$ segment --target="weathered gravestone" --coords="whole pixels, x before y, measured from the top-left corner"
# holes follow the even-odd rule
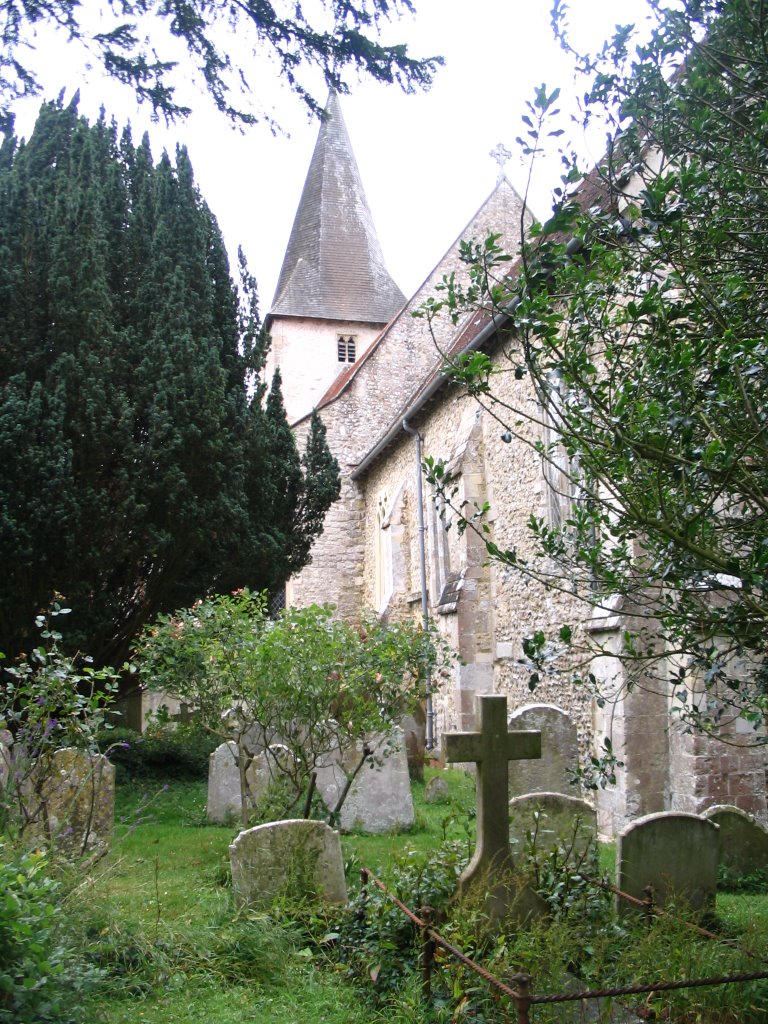
[[[236,742],[230,740],[216,748],[209,757],[207,820],[212,823],[225,823],[233,818],[242,818],[241,779],[238,746]],[[255,808],[265,796],[271,784],[280,778],[283,770],[290,767],[293,756],[288,748],[281,744],[272,744],[268,749],[250,758],[245,754],[247,765],[245,772],[245,781],[247,788],[248,806]]]
[[[702,815],[719,826],[719,853],[718,862],[723,865],[730,875],[738,878],[760,871],[768,874],[768,829],[754,818],[735,806],[729,805],[715,805],[707,809]]]
[[[342,806],[338,824],[343,830],[358,829],[370,833],[381,833],[412,826],[415,819],[407,757],[402,730],[396,729],[388,735],[372,737],[367,744],[374,756],[374,762],[364,764],[355,778]],[[326,757],[317,769],[317,789],[330,812],[333,811],[347,783],[348,776],[360,762],[363,750],[362,744],[358,743],[341,757],[338,751]]]
[[[508,726],[510,731],[540,731],[542,739],[541,758],[534,762],[522,760],[509,761],[510,791],[513,797],[536,792],[569,793],[579,796],[579,789],[571,784],[571,773],[579,764],[579,753],[576,726],[570,715],[554,705],[540,704],[531,704],[516,709],[509,718]]]
[[[671,901],[684,902],[693,910],[714,909],[717,877],[718,847],[718,827],[704,817],[692,814],[663,812],[647,815],[631,823],[618,837],[617,854],[617,888],[637,899],[645,900],[651,891],[654,905],[662,906]],[[638,908],[617,896],[617,908],[620,914],[627,914]]]
[[[229,732],[230,738],[247,751],[250,757],[263,751],[270,741],[261,725],[250,720],[247,710],[239,707],[233,707],[226,710],[221,716],[223,724]]]
[[[240,816],[242,807],[240,775],[237,744],[233,741],[228,741],[219,745],[209,756],[209,767],[206,816],[210,823],[222,824]]]
[[[300,819],[291,819],[257,826],[240,833],[229,848],[234,896],[237,906],[263,906],[271,904],[277,896],[284,894],[296,899],[319,897],[329,902],[344,903],[347,897],[339,834],[322,822]]]
[[[419,705],[412,713],[403,716],[399,723],[404,735],[404,741],[410,777],[414,781],[424,781],[424,764],[426,756],[426,714],[423,706]]]
[[[482,695],[476,697],[476,718],[480,724],[480,731],[473,733],[449,733],[442,736],[444,760],[448,763],[474,762],[476,766],[476,823],[477,835],[474,855],[459,879],[459,890],[464,893],[474,890],[484,902],[487,915],[493,922],[508,919],[520,921],[544,911],[545,903],[525,881],[516,877],[509,839],[508,814],[508,762],[512,759],[528,758],[535,759],[541,756],[541,734],[537,732],[507,731],[507,699],[500,695]]]
[[[538,859],[546,857],[555,847],[561,847],[568,856],[570,862],[579,861],[590,851],[594,850],[597,836],[597,817],[595,809],[583,799],[559,793],[533,793],[511,799],[509,803],[510,838],[515,856],[527,850]]]
[[[273,743],[251,758],[247,774],[251,790],[257,800],[265,794],[270,785],[283,778],[293,774],[295,767],[295,760],[290,748],[283,744]]]
[[[449,788],[445,779],[438,775],[431,778],[426,784],[424,798],[427,803],[441,803],[449,801]]]
[[[93,755],[75,748],[64,748],[53,752],[42,777],[36,779],[34,769],[31,778],[31,785],[34,796],[30,796],[30,809],[33,822],[32,831],[66,852],[78,856],[92,850],[108,848],[111,844],[114,821],[115,791],[115,769],[106,756],[99,754]]]

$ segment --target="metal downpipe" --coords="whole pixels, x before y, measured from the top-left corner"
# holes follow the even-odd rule
[[[417,430],[409,426],[407,418],[403,418],[402,423],[403,430],[415,438],[416,442],[417,515],[419,542],[419,557],[422,621],[425,634],[429,629],[429,620],[428,597],[426,575],[426,561],[425,538],[426,529],[424,521],[424,503],[422,479],[422,437]],[[430,668],[425,669],[426,713],[426,744],[427,750],[433,750],[435,745],[434,716]]]

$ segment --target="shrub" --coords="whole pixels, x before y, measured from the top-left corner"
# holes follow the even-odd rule
[[[134,781],[190,781],[207,779],[209,755],[221,741],[200,725],[193,723],[173,725],[154,723],[148,727],[144,734],[122,727],[101,731],[97,737],[100,750],[107,754],[116,768],[116,779],[118,783]]]
[[[160,619],[142,634],[135,647],[135,660],[147,685],[191,706],[201,722],[224,739],[237,738],[242,775],[241,814],[243,822],[255,817],[256,798],[247,783],[246,771],[256,748],[264,747],[272,769],[284,778],[287,797],[275,817],[297,816],[312,773],[330,753],[338,751],[348,779],[330,816],[335,823],[349,788],[360,770],[386,755],[386,741],[374,751],[366,746],[372,733],[389,736],[404,713],[424,696],[425,668],[438,666],[448,655],[438,636],[409,623],[383,624],[374,614],[363,614],[355,624],[336,619],[331,606],[286,609],[275,622],[269,619],[264,599],[247,591],[213,597]],[[292,758],[282,758],[271,753],[274,743],[290,747]]]
[[[6,848],[0,847],[0,927],[0,1021],[21,1024],[55,1021],[59,1024],[77,1020],[77,1006],[84,991],[94,985],[100,976],[98,972],[84,965],[74,953],[62,930],[62,912],[57,904],[58,884],[46,875],[46,859],[39,851],[5,859]]]
[[[11,731],[13,743],[7,756],[9,767],[4,785],[0,786],[0,831],[10,835],[52,838],[44,808],[46,804],[43,794],[57,770],[54,754],[62,748],[73,747],[91,754],[96,752],[96,734],[104,728],[117,690],[116,673],[110,668],[93,669],[90,657],[65,655],[61,648],[62,634],[53,628],[53,619],[69,614],[69,610],[55,603],[47,615],[37,615],[36,626],[40,633],[40,644],[27,656],[14,665],[4,668],[0,682],[0,727]]]

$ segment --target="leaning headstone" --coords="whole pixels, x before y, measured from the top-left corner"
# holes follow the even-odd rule
[[[498,922],[505,919],[521,921],[544,911],[544,902],[527,883],[515,873],[508,828],[508,762],[513,759],[538,759],[541,754],[541,734],[537,732],[507,731],[507,697],[500,695],[482,695],[476,697],[476,719],[480,724],[480,731],[473,733],[449,733],[443,735],[443,758],[446,763],[476,762],[476,819],[477,839],[474,855],[459,879],[459,891],[465,893],[474,890],[480,893],[489,919]]]
[[[292,819],[257,826],[240,833],[229,848],[235,902],[239,906],[267,906],[282,894],[294,899],[319,897],[329,902],[344,903],[347,897],[339,834],[323,822],[301,819]]]
[[[661,906],[671,901],[684,902],[693,910],[714,909],[717,875],[718,851],[718,826],[704,817],[692,814],[663,812],[648,815],[634,821],[619,835],[617,849],[617,888],[635,898],[643,901],[651,894],[655,906]],[[617,910],[625,915],[635,908],[627,901],[617,897]]]
[[[535,793],[513,798],[509,803],[510,839],[514,853],[531,852],[536,858],[545,857],[555,848],[560,847],[568,856],[569,862],[582,860],[589,851],[593,850],[597,836],[597,817],[595,809],[587,802],[580,798],[558,793]]]
[[[570,793],[579,796],[578,788],[571,785],[572,772],[579,764],[578,740],[575,723],[568,713],[553,705],[541,704],[532,704],[516,709],[509,718],[508,726],[510,731],[529,730],[540,732],[542,737],[541,759],[536,761],[514,760],[509,763],[509,778],[510,792],[512,797],[537,792]]]
[[[735,806],[729,805],[715,805],[704,811],[702,815],[719,826],[719,864],[723,865],[729,875],[738,878],[758,872],[768,873],[768,829],[754,818]]]
[[[250,756],[262,752],[269,743],[264,730],[261,725],[250,720],[246,709],[235,706],[228,709],[221,716],[222,723],[232,739],[246,750]]]
[[[228,741],[219,745],[209,756],[208,790],[206,814],[208,822],[215,824],[224,824],[241,815],[242,806],[237,744],[233,741]]]
[[[40,801],[34,810],[37,832],[44,836],[58,848],[72,855],[79,856],[93,850],[108,848],[111,844],[114,821],[115,796],[114,767],[103,754],[92,755],[76,748],[64,748],[54,752],[42,783],[34,785]]]
[[[358,829],[370,833],[382,833],[412,826],[415,818],[407,759],[402,730],[396,729],[385,737],[375,736],[366,744],[374,753],[374,763],[365,763],[358,773],[341,808],[339,826],[344,830]],[[326,758],[317,770],[317,789],[329,810],[334,809],[347,781],[347,775],[359,763],[363,750],[363,745],[359,743],[342,757],[336,752]]]
[[[448,784],[444,778],[438,775],[431,778],[426,784],[424,798],[426,803],[443,803],[448,801],[449,797],[449,789]]]

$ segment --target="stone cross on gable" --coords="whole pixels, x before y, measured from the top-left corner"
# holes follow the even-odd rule
[[[502,695],[481,695],[475,698],[480,731],[472,733],[449,733],[443,735],[443,756],[446,763],[472,762],[476,764],[477,813],[476,818],[477,837],[474,855],[460,878],[460,887],[463,891],[476,884],[484,886],[488,895],[490,916],[503,918],[513,909],[512,902],[521,903],[517,908],[523,917],[539,909],[538,899],[531,890],[520,902],[520,893],[510,893],[507,877],[514,866],[509,840],[509,818],[508,761],[516,759],[536,759],[541,757],[541,733],[534,731],[507,731],[507,698]]]
[[[489,154],[499,166],[499,170],[497,176],[497,182],[501,182],[505,176],[505,167],[507,163],[511,158],[512,154],[503,144],[499,143],[496,147],[489,152]]]

